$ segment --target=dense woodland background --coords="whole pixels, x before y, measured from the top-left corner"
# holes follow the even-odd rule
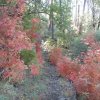
[[[0,100],[68,100],[100,100],[100,0],[0,0]],[[50,78],[53,73],[56,78],[54,71],[57,71],[58,78],[66,79],[72,84],[75,89],[76,93],[76,98],[72,99],[42,99],[44,91],[50,86],[43,82],[47,79],[50,83]],[[72,92],[66,91],[68,92],[64,92],[68,97],[68,93],[70,96]],[[50,77],[46,77],[50,74],[46,72],[46,67],[49,73],[51,71]],[[55,81],[54,79],[51,81]],[[53,68],[54,65],[54,70]],[[58,86],[59,89],[59,85]]]

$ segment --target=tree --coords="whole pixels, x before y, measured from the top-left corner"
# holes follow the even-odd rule
[[[68,36],[72,34],[69,34],[73,32],[73,28],[71,26],[71,1],[67,0],[68,1],[62,0],[41,0],[38,4],[37,2],[39,1],[32,1],[30,0],[29,4],[27,4],[28,8],[28,13],[34,16],[38,15],[37,16],[42,20],[40,21],[43,22],[47,23],[45,25],[48,30],[45,31],[47,32],[44,32],[46,36],[50,37],[55,40],[62,40],[64,43],[63,39],[64,40],[68,40],[65,38],[70,37]],[[41,24],[42,27],[44,24],[42,26],[42,23]],[[68,35],[65,34],[68,33]],[[65,42],[67,43],[69,41]],[[36,10],[33,9],[38,9]]]

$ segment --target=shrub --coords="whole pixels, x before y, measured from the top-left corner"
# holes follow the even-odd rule
[[[73,61],[68,57],[63,56],[60,50],[60,56],[59,53],[60,48],[59,50],[59,48],[55,48],[55,52],[51,51],[54,52],[49,56],[54,56],[50,58],[53,58],[49,60],[54,63],[52,64],[55,64],[58,71],[63,77],[68,78],[73,81],[73,83],[77,91],[77,93],[78,93],[85,96],[88,100],[99,100],[100,96],[100,49],[94,49],[96,48],[89,50],[88,50],[86,55],[84,55],[83,64],[78,64],[78,61]]]
[[[78,91],[82,93],[88,93],[89,97],[88,96],[89,100],[95,100],[93,99],[98,100],[99,100],[100,94],[99,95],[100,85],[100,51],[96,50],[91,50],[87,52],[87,55],[85,55],[84,62],[83,66],[82,64],[81,67],[81,68],[79,72],[79,78],[78,80],[80,83],[77,82],[79,86],[78,85],[77,90]],[[80,85],[82,88],[83,86],[83,89],[79,88]],[[82,81],[82,83],[80,82]],[[81,86],[80,84],[81,83]]]
[[[64,77],[66,77],[72,80],[74,78],[78,75],[78,71],[80,68],[77,63],[75,63],[72,61],[70,61],[72,60],[67,57],[62,56],[62,59],[58,59],[57,64],[57,69],[60,74]],[[72,76],[73,74],[74,76],[75,77]]]
[[[27,66],[28,65],[31,63],[32,63],[33,59],[34,61],[36,57],[35,51],[33,50],[22,50],[20,53],[21,58]]]
[[[100,30],[98,30],[94,35],[95,40],[98,42],[100,42]]]
[[[33,59],[35,55],[33,51],[32,50],[33,45],[32,40],[33,37],[36,41],[39,40],[35,38],[37,38],[41,39],[33,32],[33,28],[35,31],[36,29],[34,24],[38,22],[39,21],[35,18],[36,19],[32,19],[32,29],[28,32],[27,33],[23,30],[22,23],[22,17],[24,13],[25,8],[25,4],[24,0],[4,0],[4,1],[0,2],[6,5],[0,6],[0,14],[1,12],[0,18],[1,22],[0,20],[0,68],[3,69],[2,73],[4,78],[9,78],[9,77],[14,80],[18,80],[19,77],[20,81],[23,77],[24,75],[24,70],[26,69],[26,65],[30,65],[29,64]],[[39,61],[41,56],[42,56],[40,51],[38,52],[36,52],[38,56],[36,58],[38,57]],[[23,60],[19,58],[22,56]],[[33,46],[35,47],[36,50],[37,48],[37,46]],[[40,44],[38,47],[39,48]],[[24,59],[24,63],[23,61]]]
[[[81,57],[81,54],[84,53],[86,53],[88,49],[88,45],[86,45],[83,41],[78,38],[79,39],[75,39],[71,45],[70,48],[70,52],[71,54],[70,55],[72,59],[74,59],[78,57],[82,58]]]
[[[49,58],[51,62],[51,63],[56,65],[58,61],[58,59],[62,59],[62,50],[59,48],[54,48],[54,50],[53,48],[49,54]]]

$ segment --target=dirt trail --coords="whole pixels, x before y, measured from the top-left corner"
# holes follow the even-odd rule
[[[71,82],[70,81],[59,76],[59,75],[56,70],[55,66],[51,64],[50,63],[48,60],[47,54],[45,54],[45,62],[46,60],[44,70],[45,72],[43,73],[47,75],[43,75],[46,76],[46,80],[44,77],[44,84],[48,85],[47,86],[46,92],[44,98],[41,100],[76,100],[76,93],[74,88]]]

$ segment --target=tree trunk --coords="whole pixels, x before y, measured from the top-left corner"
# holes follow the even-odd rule
[[[53,0],[51,0],[50,10],[49,21],[49,26],[48,30],[51,34],[51,38],[54,39],[54,20],[53,22],[54,18],[53,11],[52,5],[53,7]]]
[[[96,26],[95,19],[95,10],[94,5],[94,1],[92,0],[92,21],[93,19],[92,24],[94,31]]]
[[[79,26],[79,30],[78,34],[81,34],[82,32],[83,27],[82,27],[84,16],[85,7],[86,3],[86,0],[84,0],[83,11],[83,13],[81,21]]]

